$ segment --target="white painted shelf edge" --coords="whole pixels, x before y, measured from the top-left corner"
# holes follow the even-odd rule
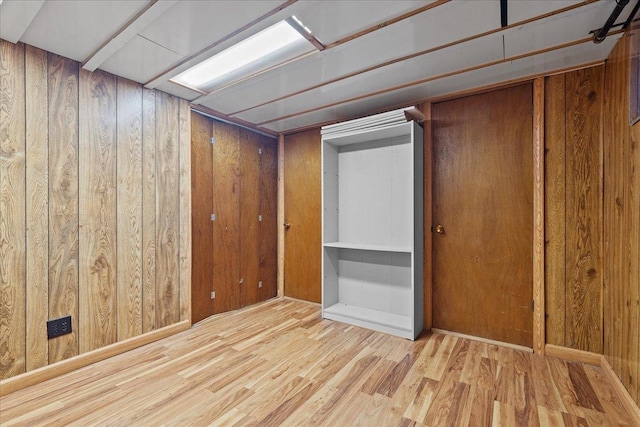
[[[328,243],[324,243],[324,247],[347,249],[363,250],[372,251],[386,252],[405,253],[411,254],[413,249],[409,246],[396,246],[377,244],[358,243],[342,242],[330,242]]]
[[[382,311],[342,303],[338,303],[323,309],[323,316],[326,318],[332,318],[332,315],[363,321],[367,323],[376,324],[393,330],[404,331],[411,334],[412,330],[412,322],[410,317]]]

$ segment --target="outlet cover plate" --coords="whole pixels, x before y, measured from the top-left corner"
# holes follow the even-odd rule
[[[47,321],[47,335],[48,339],[55,338],[62,335],[68,334],[72,332],[71,320],[71,316],[63,317]]]

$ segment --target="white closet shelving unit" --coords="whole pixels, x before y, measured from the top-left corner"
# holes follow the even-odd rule
[[[322,127],[322,152],[323,174],[322,190],[323,256],[322,309],[323,317],[415,340],[423,328],[423,136],[422,128],[413,122],[406,122],[403,109],[365,118]]]

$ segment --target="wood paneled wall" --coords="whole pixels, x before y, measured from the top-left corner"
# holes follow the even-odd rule
[[[80,68],[79,63],[32,47],[0,40],[0,376],[4,379],[190,318],[190,152],[189,107],[187,102],[160,92],[144,89],[141,85],[100,71],[92,73]],[[46,320],[67,315],[72,317],[72,333],[47,341]]]
[[[640,404],[639,378],[640,374],[640,224],[640,123],[629,126],[629,50],[632,37],[640,37],[636,30],[636,35],[627,34],[619,41],[607,60],[605,75],[604,132],[604,311],[604,354],[632,397]]]
[[[602,243],[602,113],[604,94],[604,65],[547,77],[545,87],[545,188],[545,225],[546,262],[545,271],[546,293],[546,333],[547,343],[601,354],[603,346],[603,324],[602,301],[603,272],[601,251]]]

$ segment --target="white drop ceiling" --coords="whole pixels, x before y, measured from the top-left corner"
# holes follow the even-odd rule
[[[250,124],[268,132],[284,132],[351,118],[493,84],[517,80],[598,62],[605,59],[620,36],[619,32],[612,34],[601,44],[592,43],[590,32],[602,26],[615,6],[615,0],[584,1],[566,0],[508,0],[508,27],[501,28],[500,0],[403,1],[363,0],[108,0],[4,0],[0,5],[0,37],[14,43],[20,41],[81,62],[88,70],[100,69],[189,100],[229,120]],[[169,80],[199,62],[291,15],[297,16],[327,48],[319,52],[309,45],[309,52],[296,59],[202,93],[178,85]],[[625,22],[635,4],[632,0],[617,21]]]

